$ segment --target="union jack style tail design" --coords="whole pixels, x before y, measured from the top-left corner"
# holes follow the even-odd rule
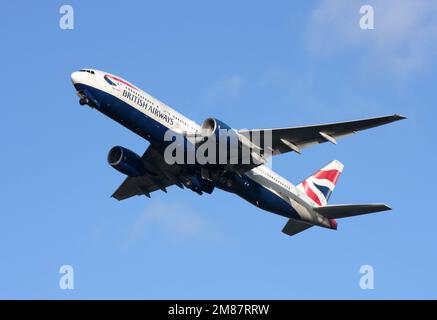
[[[327,205],[330,196],[333,191],[344,166],[340,161],[334,160],[326,166],[305,180],[296,187],[302,191],[319,206],[323,206]]]

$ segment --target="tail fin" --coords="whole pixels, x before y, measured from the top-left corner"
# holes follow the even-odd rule
[[[340,175],[344,167],[342,163],[336,160],[334,160],[326,166],[305,180],[296,187],[303,192],[310,198],[319,206],[326,206],[331,194],[334,189]]]

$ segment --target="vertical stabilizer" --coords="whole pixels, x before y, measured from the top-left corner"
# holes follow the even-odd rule
[[[344,166],[340,161],[334,160],[326,166],[305,180],[296,187],[302,191],[319,206],[323,206],[327,205],[329,199],[333,191]]]

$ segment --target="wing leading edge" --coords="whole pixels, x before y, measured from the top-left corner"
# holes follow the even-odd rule
[[[262,138],[267,131],[271,131],[272,137],[272,154],[275,155],[292,151],[300,153],[302,148],[308,147],[313,144],[317,144],[327,142],[336,143],[336,139],[364,130],[404,119],[406,117],[396,114],[394,115],[358,120],[325,124],[285,128],[265,129],[239,130],[239,134],[250,135],[259,134]],[[259,147],[263,147],[260,143]]]

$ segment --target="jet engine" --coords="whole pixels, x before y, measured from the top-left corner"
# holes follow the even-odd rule
[[[223,139],[229,137],[235,138],[238,142],[238,134],[229,126],[223,122],[217,119],[213,118],[207,118],[202,124],[200,132],[201,136],[205,138],[211,138],[214,136],[216,143],[219,143],[220,139]]]
[[[200,131],[201,141],[198,145],[203,149],[207,150],[207,148],[215,148],[216,160],[219,161],[215,163],[223,164],[223,160],[227,164],[243,163],[246,164],[253,163],[257,165],[265,163],[265,159],[260,154],[261,149],[252,143],[249,137],[241,135],[225,123],[215,118],[207,118],[202,124]]]
[[[114,168],[120,172],[128,176],[133,177],[142,176],[146,173],[143,162],[141,157],[132,151],[126,148],[119,146],[115,146],[108,152],[108,163]]]

